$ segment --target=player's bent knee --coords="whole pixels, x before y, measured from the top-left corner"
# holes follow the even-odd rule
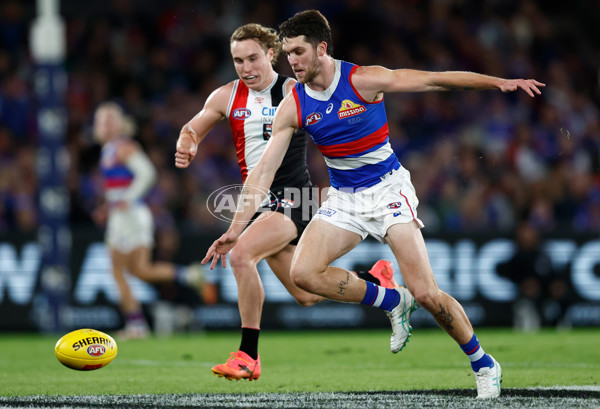
[[[238,249],[234,247],[229,254],[229,261],[230,265],[234,272],[239,271],[244,271],[246,267],[250,266],[252,265],[252,261],[247,252],[242,249]]]
[[[296,301],[300,306],[307,307],[314,305],[319,302],[322,298],[313,294],[308,293],[304,293],[300,295],[297,294],[293,295]]]
[[[294,284],[301,289],[310,292],[312,287],[310,278],[310,274],[304,270],[297,268],[292,268],[291,273],[290,271],[291,278]]]
[[[148,276],[148,272],[152,266],[148,265],[134,265],[129,270],[131,274],[142,280],[147,280]]]
[[[425,289],[421,290],[413,290],[413,296],[418,304],[424,308],[428,310],[434,308],[439,308],[439,303],[441,292],[435,288],[435,290],[431,289]]]

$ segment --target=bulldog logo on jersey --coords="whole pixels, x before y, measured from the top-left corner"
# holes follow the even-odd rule
[[[366,106],[358,104],[350,100],[346,99],[347,100],[343,100],[340,108],[338,111],[338,115],[339,119],[343,119],[361,114],[361,113],[366,112]]]

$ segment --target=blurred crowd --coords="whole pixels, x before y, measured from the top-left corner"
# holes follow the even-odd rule
[[[199,111],[211,91],[236,77],[229,51],[229,36],[237,26],[254,21],[274,28],[298,10],[317,7],[330,19],[334,33],[334,56],[359,64],[430,70],[468,70],[509,78],[534,78],[547,84],[541,97],[531,98],[523,92],[504,94],[498,91],[409,94],[392,94],[385,96],[392,144],[404,166],[410,170],[420,200],[419,213],[430,233],[459,232],[513,232],[519,223],[526,222],[542,233],[600,231],[600,132],[599,111],[600,3],[574,0],[568,4],[527,0],[340,0],[238,1],[180,0],[145,2],[133,0],[62,0],[61,10],[66,23],[68,91],[66,98],[68,117],[67,143],[71,163],[67,181],[71,197],[71,223],[79,224],[93,223],[91,215],[102,197],[98,166],[99,149],[90,133],[93,110],[101,101],[112,100],[121,104],[137,125],[136,136],[158,169],[159,181],[149,198],[160,230],[221,231],[224,226],[208,212],[204,201],[214,189],[241,181],[228,124],[223,120],[206,138],[193,165],[184,171],[174,168],[173,154],[180,127]],[[31,232],[37,227],[37,210],[35,158],[37,144],[36,103],[32,88],[33,63],[28,50],[29,27],[35,15],[35,1],[3,0],[0,4],[0,232]],[[320,186],[328,186],[328,176],[321,156],[310,143],[309,160],[313,181]],[[276,66],[281,73],[292,75],[284,55]]]

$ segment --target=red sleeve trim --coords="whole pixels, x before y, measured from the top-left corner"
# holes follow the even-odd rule
[[[381,100],[377,101],[369,102],[363,99],[363,98],[358,91],[357,91],[352,82],[352,77],[355,72],[360,66],[358,65],[354,65],[351,70],[349,74],[349,78],[348,79],[349,83],[357,97],[364,103],[367,104],[375,104],[383,102],[383,97]]]
[[[301,107],[297,90],[295,85],[292,91],[296,104],[297,116],[298,124],[298,128],[301,129],[303,128],[303,123],[301,111]]]

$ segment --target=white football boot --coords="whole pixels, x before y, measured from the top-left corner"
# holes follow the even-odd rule
[[[487,399],[499,397],[501,391],[502,371],[500,364],[490,355],[489,355],[495,365],[492,367],[484,367],[479,369],[479,371],[475,372],[475,378],[477,386],[478,395],[477,396],[478,399]]]
[[[400,294],[400,304],[390,311],[385,311],[390,320],[392,328],[392,334],[390,342],[390,346],[392,353],[396,353],[402,350],[408,341],[411,334],[412,327],[410,325],[409,320],[410,316],[417,308],[416,301],[409,291],[405,287],[399,286],[394,289]]]

